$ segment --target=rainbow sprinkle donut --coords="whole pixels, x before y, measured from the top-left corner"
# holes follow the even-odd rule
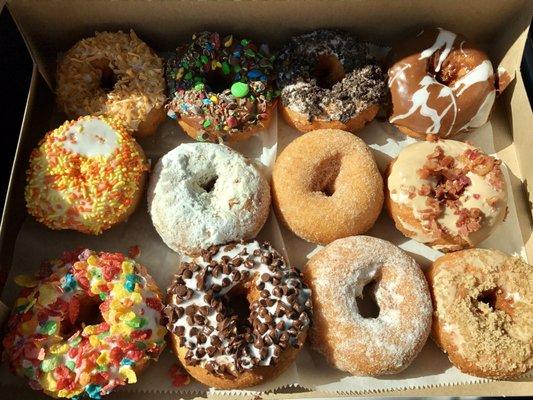
[[[16,301],[13,312],[8,322],[8,333],[3,342],[5,354],[14,373],[27,378],[31,387],[52,396],[70,398],[85,394],[94,399],[98,399],[118,386],[136,382],[138,373],[145,367],[149,360],[157,360],[164,347],[166,330],[161,324],[162,305],[159,290],[154,281],[143,266],[119,253],[96,253],[90,250],[79,252],[66,253],[63,258],[50,263],[51,271],[50,275],[37,277],[18,276],[15,281],[24,288]]]
[[[126,219],[134,210],[140,199],[148,166],[142,149],[123,127],[113,120],[103,117],[87,116],[74,121],[69,121],[47,134],[33,151],[30,158],[25,195],[28,212],[40,222],[52,229],[73,229],[84,233],[99,234],[113,225]]]

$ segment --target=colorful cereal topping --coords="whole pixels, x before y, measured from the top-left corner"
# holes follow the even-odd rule
[[[23,286],[20,296],[16,301],[12,314],[8,321],[8,333],[3,340],[5,355],[14,373],[28,378],[32,388],[56,397],[74,398],[84,394],[92,399],[98,399],[118,386],[136,382],[138,373],[149,360],[156,360],[165,346],[166,329],[161,325],[161,315],[162,305],[158,288],[143,266],[119,253],[97,253],[87,249],[73,257],[72,253],[66,253],[63,258],[51,262],[51,274],[34,278],[18,277],[15,281]]]

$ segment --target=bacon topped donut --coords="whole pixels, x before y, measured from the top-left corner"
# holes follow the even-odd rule
[[[424,138],[427,134],[434,134],[443,137],[448,137],[469,129],[479,127],[487,122],[499,87],[498,80],[494,73],[492,64],[485,53],[462,36],[440,28],[421,31],[419,35],[403,44],[400,49],[393,49],[393,63],[388,72],[392,106],[391,122],[407,135]]]

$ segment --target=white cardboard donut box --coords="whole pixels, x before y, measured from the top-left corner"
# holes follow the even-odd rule
[[[287,0],[153,1],[13,0],[6,4],[25,40],[34,61],[34,68],[0,230],[0,317],[6,318],[15,290],[12,276],[37,268],[38,264],[26,265],[25,260],[33,260],[73,244],[85,238],[80,234],[56,234],[36,225],[26,213],[24,198],[25,171],[30,152],[44,133],[60,124],[65,119],[56,108],[52,91],[57,57],[79,40],[102,30],[135,30],[138,36],[161,54],[171,51],[180,43],[186,42],[194,31],[211,30],[254,38],[276,49],[293,34],[323,27],[344,29],[381,46],[393,46],[422,27],[437,26],[462,33],[485,49],[496,67],[504,68],[514,80],[498,99],[488,127],[473,135],[475,143],[488,146],[506,165],[511,204],[506,228],[490,245],[533,261],[532,210],[533,190],[529,182],[533,182],[533,117],[520,71],[520,63],[533,11],[533,2],[529,0],[449,0],[445,1],[409,0]],[[293,368],[280,380],[263,387],[242,391],[217,391],[195,384],[178,390],[167,384],[162,360],[151,366],[140,376],[139,383],[110,395],[108,399],[129,398],[292,398],[372,396],[532,395],[533,379],[531,374],[514,381],[492,381],[465,376],[454,370],[443,354],[428,340],[427,346],[413,365],[400,375],[380,378],[352,378],[333,370],[309,350],[303,351]],[[163,254],[155,263],[157,267],[172,269],[178,260],[161,244],[143,238],[150,230],[146,204],[142,204],[129,221],[106,236],[87,238],[87,245],[101,246],[101,240],[115,247],[144,240],[143,254],[148,258]],[[296,135],[279,118],[263,137],[237,149],[265,164],[267,172],[279,151]],[[298,268],[314,248],[293,237],[271,217],[260,237],[269,239],[285,253]],[[177,125],[167,121],[154,137],[141,142],[153,163],[160,155],[185,140]],[[0,397],[26,399],[47,397],[28,388],[22,380],[5,373],[6,368],[4,360],[0,365]],[[359,134],[376,151],[378,160],[391,154],[372,141],[377,135],[391,133],[385,123],[375,122]],[[389,233],[385,215],[370,233],[391,240],[395,236]],[[427,253],[413,250],[423,267],[432,258]],[[393,133],[394,145],[402,146],[403,140]]]

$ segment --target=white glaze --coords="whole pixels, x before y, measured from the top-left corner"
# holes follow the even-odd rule
[[[119,135],[111,126],[101,119],[96,118],[82,119],[74,123],[65,133],[66,140],[63,143],[63,147],[67,150],[86,157],[108,157],[112,155],[118,147],[119,143]]]

